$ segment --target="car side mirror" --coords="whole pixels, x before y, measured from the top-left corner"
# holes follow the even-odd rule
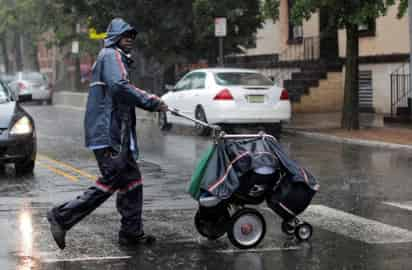
[[[23,95],[18,95],[17,100],[19,103],[32,101],[32,95],[30,94],[21,94]]]
[[[169,91],[175,91],[175,86],[174,85],[166,84],[165,87],[166,90]]]

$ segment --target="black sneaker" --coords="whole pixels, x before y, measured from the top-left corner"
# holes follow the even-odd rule
[[[119,232],[119,244],[123,246],[134,246],[143,244],[145,245],[149,245],[153,244],[156,240],[156,239],[153,235],[147,234],[141,233],[143,234],[138,235],[126,233],[122,232]]]
[[[65,240],[66,230],[63,229],[61,225],[57,222],[56,218],[52,210],[51,210],[47,212],[47,217],[48,221],[50,224],[50,229],[53,237],[55,241],[59,248],[63,250],[65,247]]]

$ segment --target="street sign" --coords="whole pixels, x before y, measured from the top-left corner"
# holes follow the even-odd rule
[[[225,17],[217,17],[219,18],[215,18],[215,36],[218,37],[225,37],[227,34],[227,21]]]
[[[72,53],[74,54],[78,54],[79,52],[79,41],[73,41],[72,44]]]
[[[89,28],[89,38],[95,40],[101,40],[106,38],[107,34],[105,33],[97,33],[96,29],[92,28]]]

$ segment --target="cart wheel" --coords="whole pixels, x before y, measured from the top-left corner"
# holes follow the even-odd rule
[[[266,232],[266,224],[264,218],[261,213],[254,209],[248,208],[243,208],[234,214],[231,219],[231,223],[228,229],[228,237],[232,244],[238,248],[245,249],[254,247],[260,243],[264,237]]]
[[[210,240],[215,240],[219,238],[225,234],[226,232],[225,227],[228,219],[224,217],[216,222],[206,220],[201,218],[199,210],[197,210],[194,219],[195,226],[200,235],[209,239]]]
[[[295,229],[295,227],[285,220],[283,220],[281,225],[281,229],[283,233],[285,233],[287,235],[294,235],[296,227]]]
[[[295,236],[296,236],[298,240],[303,241],[309,240],[311,237],[313,233],[313,229],[311,225],[308,223],[304,222],[304,223],[298,225],[295,230]]]

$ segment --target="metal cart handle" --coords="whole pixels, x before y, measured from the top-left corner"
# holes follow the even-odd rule
[[[174,108],[169,108],[169,112],[176,116],[181,117],[196,123],[205,127],[211,128],[213,130],[213,134],[212,136],[215,140],[220,139],[229,139],[244,138],[242,139],[251,138],[266,137],[270,137],[276,140],[274,137],[263,132],[260,132],[256,134],[227,134],[223,131],[221,129],[218,125],[212,125],[207,123],[191,117],[185,114],[181,113],[178,109]]]
[[[220,127],[216,125],[212,125],[197,119],[191,117],[185,114],[181,113],[178,109],[174,108],[169,108],[169,112],[176,116],[181,117],[196,123],[205,127],[212,128],[210,129],[220,130]]]

